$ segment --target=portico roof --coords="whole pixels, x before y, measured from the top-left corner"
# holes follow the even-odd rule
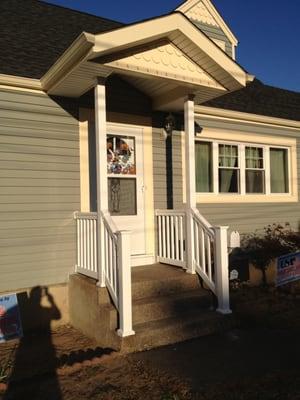
[[[248,74],[233,60],[222,51],[218,46],[196,27],[182,14],[177,12],[168,15],[94,35],[89,33],[81,34],[41,79],[43,89],[50,94],[72,97],[79,97],[95,85],[96,77],[106,77],[113,73],[119,73],[132,84],[146,93],[153,99],[153,104],[155,109],[178,108],[181,99],[188,94],[196,94],[203,102],[220,95],[245,87],[248,80]]]

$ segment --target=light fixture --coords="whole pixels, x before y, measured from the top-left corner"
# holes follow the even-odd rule
[[[167,137],[169,137],[171,136],[173,131],[175,127],[176,122],[175,118],[173,114],[169,113],[166,117],[164,123],[164,129],[167,135]]]

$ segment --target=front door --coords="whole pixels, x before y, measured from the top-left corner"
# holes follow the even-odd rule
[[[119,230],[127,230],[131,231],[131,255],[140,255],[145,254],[145,227],[144,204],[144,179],[143,162],[144,158],[143,151],[143,130],[138,128],[119,127],[114,126],[108,128],[107,137],[107,162],[108,184],[108,199],[109,211],[113,219]]]

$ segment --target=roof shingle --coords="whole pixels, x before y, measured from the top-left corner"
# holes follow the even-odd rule
[[[0,73],[32,78],[41,78],[49,68],[62,54],[77,37],[84,31],[95,34],[117,28],[124,24],[117,22],[36,0],[0,0]]]
[[[255,79],[252,83],[246,86],[246,87],[235,92],[230,93],[206,102],[201,105],[248,113],[268,116],[300,121],[300,93],[274,87],[263,84],[260,80]]]

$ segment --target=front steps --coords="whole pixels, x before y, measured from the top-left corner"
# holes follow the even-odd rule
[[[75,328],[82,330],[88,336],[92,336],[103,346],[115,348],[126,352],[143,350],[174,343],[230,329],[234,323],[232,316],[223,316],[212,310],[213,297],[210,292],[202,289],[197,275],[191,275],[179,268],[161,264],[156,264],[150,266],[136,267],[132,269],[133,326],[136,335],[121,339],[116,334],[117,324],[117,312],[110,302],[106,289],[95,287],[95,281],[80,275],[72,275],[70,282],[70,312],[71,322]],[[74,301],[79,303],[83,313],[85,304],[87,308],[86,313],[79,318],[74,313]],[[92,290],[93,294],[89,295]]]

